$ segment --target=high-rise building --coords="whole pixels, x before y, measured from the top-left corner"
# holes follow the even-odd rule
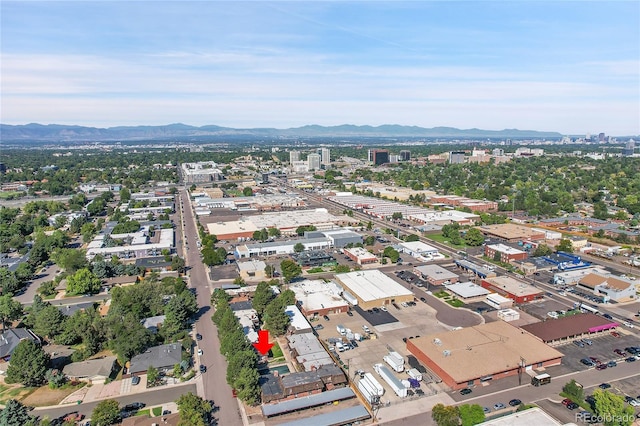
[[[372,161],[375,165],[380,165],[385,164],[390,162],[389,155],[389,151],[387,150],[373,149],[369,151],[369,156],[370,160],[368,161]]]
[[[600,134],[599,132],[598,138],[599,142],[603,143],[604,141],[605,143],[605,134],[606,133],[602,132]]]
[[[406,150],[401,150],[400,153],[400,161],[410,161],[411,157],[411,155],[410,151]]]
[[[624,149],[623,151],[623,155],[626,156],[630,156],[634,155],[635,147],[635,141],[632,139],[630,139],[626,144]]]
[[[463,164],[465,160],[465,152],[463,151],[453,151],[449,153],[449,163],[452,164]]]
[[[290,151],[289,154],[290,160],[289,158],[289,162],[292,166],[293,162],[300,161],[300,152],[298,151]]]
[[[2,174],[6,173],[6,165],[4,163],[0,163],[0,174]]]
[[[331,165],[330,153],[330,149],[326,148],[322,148],[318,149],[318,150],[321,157],[321,164],[327,166]]]
[[[320,155],[316,153],[312,153],[308,155],[307,159],[308,169],[309,171],[318,170],[321,168],[321,162]]]

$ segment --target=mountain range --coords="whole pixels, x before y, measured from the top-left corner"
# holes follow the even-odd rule
[[[165,140],[196,140],[245,137],[253,139],[268,138],[316,138],[359,137],[466,138],[561,138],[562,134],[555,132],[545,132],[529,130],[507,129],[497,131],[477,129],[460,129],[449,127],[424,128],[416,126],[390,125],[370,126],[359,126],[346,124],[337,126],[310,125],[294,128],[283,129],[269,128],[256,128],[242,129],[208,125],[198,127],[179,123],[159,126],[123,126],[104,128],[51,124],[45,125],[32,123],[24,125],[16,125],[0,124],[0,141],[9,142],[31,141],[38,142],[77,142]]]

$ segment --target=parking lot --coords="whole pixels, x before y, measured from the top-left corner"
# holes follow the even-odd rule
[[[573,307],[572,305],[559,299],[545,298],[541,300],[520,306],[522,310],[535,317],[543,320],[548,318],[547,313],[551,311],[567,310]]]
[[[408,358],[409,353],[406,349],[406,344],[403,339],[413,338],[447,330],[448,328],[438,322],[435,317],[436,313],[434,309],[423,303],[419,302],[414,306],[396,308],[389,306],[389,312],[380,311],[372,314],[364,311],[366,318],[361,314],[362,310],[358,308],[352,311],[353,317],[344,313],[331,315],[329,321],[321,319],[313,325],[323,324],[323,329],[317,331],[320,339],[325,342],[330,338],[336,338],[341,337],[336,328],[337,325],[342,325],[355,333],[366,334],[363,329],[363,325],[367,326],[371,332],[370,338],[359,342],[357,348],[337,353],[341,361],[346,364],[352,378],[358,370],[372,373],[385,389],[383,400],[395,403],[400,401],[388,384],[374,372],[373,365],[377,363],[384,363],[383,358],[390,351],[395,351],[404,356],[406,368],[417,367],[415,358],[410,365]],[[428,395],[437,389],[437,385],[421,383],[421,392]],[[402,380],[408,378],[407,372],[395,373],[397,378]],[[388,322],[390,318],[394,320]]]
[[[615,354],[613,349],[620,349],[624,351],[625,347],[640,345],[640,339],[631,334],[628,334],[623,331],[617,330],[621,337],[617,338],[607,332],[599,337],[587,337],[594,343],[591,345],[586,345],[582,348],[572,343],[557,347],[555,347],[565,355],[562,363],[574,371],[584,370],[592,367],[588,367],[580,363],[580,359],[585,358],[593,357],[603,363],[610,361],[623,362],[625,357]]]

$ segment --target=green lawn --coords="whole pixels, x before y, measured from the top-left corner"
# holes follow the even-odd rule
[[[459,245],[455,245],[450,243],[448,238],[443,236],[442,234],[429,234],[424,237],[441,243],[457,249],[463,249],[468,246],[464,243],[464,241]]]
[[[134,416],[150,416],[151,411],[149,410],[151,409],[142,409],[144,410],[140,410],[135,413]]]
[[[457,299],[452,299],[454,300],[447,300],[446,303],[447,303],[454,307],[460,307],[464,306],[464,303],[461,301]]]
[[[274,345],[271,349],[272,358],[278,358],[283,357],[283,353],[282,350],[277,343],[274,343]]]
[[[439,298],[444,298],[449,296],[450,295],[446,292],[441,290],[442,291],[440,291],[433,293],[433,295]]]
[[[153,416],[155,416],[156,417],[161,415],[162,413],[162,407],[154,407],[152,410]]]

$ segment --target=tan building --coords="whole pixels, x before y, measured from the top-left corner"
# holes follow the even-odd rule
[[[453,389],[460,389],[511,376],[517,375],[519,371],[527,376],[522,370],[531,370],[560,364],[563,354],[547,345],[531,335],[504,321],[497,321],[471,327],[434,334],[419,338],[406,340],[407,348],[417,359],[441,378],[446,385]]]
[[[238,262],[237,264],[238,272],[240,276],[244,281],[248,282],[253,281],[257,282],[266,280],[267,278],[265,271],[266,263],[262,261],[258,260],[252,260],[245,262]]]
[[[378,270],[364,270],[335,275],[337,281],[346,290],[358,300],[358,305],[365,310],[393,303],[399,303],[413,301],[414,297],[413,293],[391,278]]]
[[[507,242],[514,242],[530,240],[533,241],[545,240],[545,233],[525,226],[517,225],[510,223],[502,224],[488,225],[477,227],[485,236]]]

